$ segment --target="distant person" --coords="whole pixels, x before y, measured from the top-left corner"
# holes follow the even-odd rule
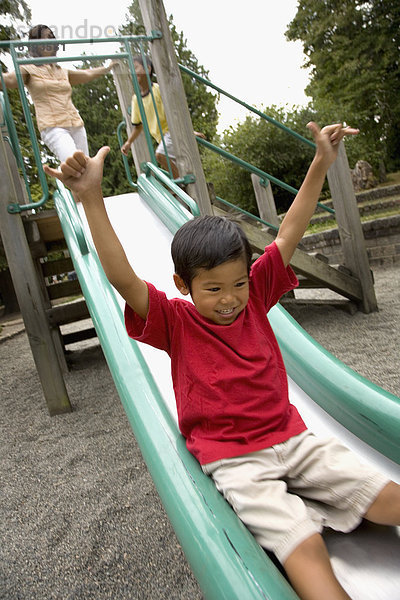
[[[237,224],[225,218],[210,216],[194,218],[183,225],[174,236],[171,249],[175,268],[174,283],[183,296],[190,295],[193,303],[181,298],[170,299],[153,285],[144,281],[134,272],[108,218],[101,191],[103,163],[109,148],[102,148],[93,159],[78,151],[61,166],[61,172],[45,167],[46,173],[57,178],[79,195],[84,207],[95,245],[107,277],[125,300],[125,324],[130,337],[169,353],[180,428],[187,446],[261,546],[276,554],[301,600],[345,600],[350,598],[335,577],[321,532],[325,526],[345,532],[355,529],[363,518],[384,525],[400,525],[400,486],[368,465],[363,465],[353,453],[335,439],[320,439],[309,432],[296,407],[289,402],[287,375],[278,344],[267,317],[268,310],[277,303],[282,295],[299,285],[289,263],[315,209],[329,166],[336,160],[339,143],[344,136],[356,134],[357,130],[337,124],[320,129],[315,123],[309,123],[316,145],[316,152],[299,192],[283,220],[276,238],[265,250],[264,254],[251,265],[252,251],[246,236]]]
[[[72,86],[90,82],[109,72],[113,66],[113,61],[109,66],[78,70],[67,70],[54,63],[20,65],[21,74],[24,82],[30,93],[35,109],[37,124],[43,142],[55,155],[62,162],[78,149],[89,155],[87,136],[83,121],[78,111],[71,101]],[[58,48],[57,44],[31,45],[29,51],[32,57],[52,57],[56,56]],[[54,32],[46,25],[40,24],[31,28],[29,32],[29,40],[44,39],[55,39]],[[15,71],[3,74],[6,87],[10,89],[18,87]]]
[[[179,178],[179,174],[176,164],[176,158],[161,96],[159,84],[151,82],[151,95],[148,80],[141,56],[135,56],[133,59],[136,75],[140,89],[144,108],[150,133],[156,141],[158,145],[155,152],[156,159],[162,168],[168,171],[168,164],[165,152],[164,145],[165,144],[170,162],[172,174],[174,179]],[[127,140],[122,146],[121,151],[124,155],[128,156],[132,144],[140,134],[143,128],[138,101],[135,93],[132,98],[131,117],[133,128]],[[146,56],[147,69],[150,77],[154,74],[152,61]],[[162,135],[158,124],[157,117],[152,98],[152,93],[156,105],[158,117],[161,125]],[[195,135],[204,138],[204,134],[194,131]],[[165,139],[163,144],[162,136]]]

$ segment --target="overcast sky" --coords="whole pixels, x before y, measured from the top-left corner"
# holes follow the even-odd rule
[[[246,0],[204,0],[195,2],[191,0],[163,0],[167,15],[172,14],[178,31],[183,31],[190,49],[199,61],[209,72],[210,79],[219,86],[254,106],[287,105],[301,105],[308,102],[303,90],[308,83],[308,72],[301,67],[304,61],[301,44],[286,41],[284,33],[289,23],[296,13],[297,0]],[[52,0],[27,0],[32,12],[32,24],[44,23],[54,27],[58,38],[109,37],[125,20],[129,0],[112,0],[106,3],[90,0],[70,0],[56,3]],[[246,112],[229,100],[221,100],[219,105],[220,119],[219,131],[245,118]],[[99,44],[85,49],[87,53],[98,52]],[[70,47],[76,55],[81,46]]]

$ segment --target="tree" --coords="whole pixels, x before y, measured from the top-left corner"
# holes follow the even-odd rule
[[[314,152],[312,148],[270,123],[252,115],[248,117],[234,128],[229,128],[224,134],[220,144],[223,149],[268,173],[276,178],[297,189],[299,188],[312,158]],[[207,179],[212,181],[217,195],[254,214],[258,214],[250,173],[234,164],[208,151],[203,160]],[[287,110],[281,107],[271,107],[260,110],[281,123],[305,136],[307,135],[306,124],[315,118],[314,112],[307,108]],[[273,184],[273,190],[278,212],[286,210],[293,200],[293,194]]]
[[[218,97],[208,90],[202,85],[185,73],[182,73],[182,79],[193,124],[195,130],[203,132],[210,141],[215,137],[218,119],[218,114],[216,106]],[[173,22],[172,14],[169,18],[171,36],[175,47],[177,58],[179,63],[205,78],[208,78],[208,71],[198,63],[197,59],[187,46],[187,41],[181,31],[179,34]],[[131,4],[128,8],[127,23],[120,28],[121,35],[145,35],[146,33],[139,5],[138,0],[133,0]]]
[[[2,18],[3,23],[9,22],[9,25],[0,24],[0,41],[3,41],[13,39],[20,39],[21,37],[17,29],[18,24],[23,25],[29,22],[31,17],[31,12],[25,0],[7,0],[0,3],[0,15]],[[6,50],[0,47],[0,55],[6,52]],[[5,65],[0,61],[2,69]]]
[[[313,99],[315,109],[324,116],[331,115],[327,120],[338,120],[350,122],[360,128],[361,134],[352,144],[353,153],[359,152],[358,158],[369,160],[376,168],[381,160],[390,171],[400,168],[400,73],[399,62],[400,40],[400,3],[396,0],[299,0],[296,16],[289,25],[286,33],[288,40],[301,40],[308,60],[307,66],[312,67],[310,83],[306,90]]]

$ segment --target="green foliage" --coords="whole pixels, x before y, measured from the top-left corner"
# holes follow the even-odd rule
[[[16,28],[18,25],[22,25],[28,23],[31,17],[31,12],[25,0],[2,0],[0,3],[0,14],[1,18],[0,29],[0,41],[19,39],[21,38]],[[0,47],[0,55],[7,51]],[[4,65],[0,59],[0,66],[4,67]]]
[[[183,72],[182,79],[192,120],[194,130],[201,131],[210,141],[215,137],[218,119],[218,113],[216,107],[218,96],[207,90],[207,88],[199,83],[188,75]],[[179,63],[205,78],[208,78],[208,71],[198,63],[197,59],[187,46],[187,42],[182,32],[178,32],[173,22],[172,14],[169,18],[170,30],[175,49],[178,62]],[[127,22],[120,29],[120,33],[124,35],[145,35],[146,33],[139,5],[138,0],[133,0],[128,9]],[[147,54],[151,55],[150,50]]]
[[[223,149],[268,173],[276,178],[297,189],[301,184],[314,153],[312,148],[259,117],[249,116],[235,128],[232,127],[225,132],[219,144]],[[250,173],[223,158],[207,151],[203,162],[207,179],[213,183],[217,195],[230,202],[254,214],[258,214]],[[260,110],[305,137],[307,136],[306,124],[315,117],[309,109],[294,109],[290,111],[276,107],[271,107]],[[278,212],[285,211],[293,200],[294,195],[273,184],[272,188]]]
[[[291,40],[301,40],[311,71],[311,80],[306,92],[313,97],[315,109],[321,114],[329,117],[325,120],[331,122],[335,120],[346,121],[360,128],[362,134],[350,144],[354,158],[369,160],[377,170],[383,160],[388,170],[394,170],[400,166],[400,76],[399,61],[400,39],[400,5],[398,0],[372,0],[368,2],[360,0],[299,0],[296,16],[289,25],[286,35]]]

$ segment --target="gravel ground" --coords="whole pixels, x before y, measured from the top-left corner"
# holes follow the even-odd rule
[[[376,294],[379,311],[369,314],[357,312],[351,316],[349,311],[327,304],[308,306],[302,304],[288,307],[289,312],[312,337],[347,365],[362,375],[393,394],[400,396],[400,263],[391,266],[383,267],[373,267]],[[311,290],[296,291],[296,296],[304,298],[339,298],[334,292]]]
[[[49,418],[26,336],[19,321],[14,321],[0,334],[0,384],[2,402],[1,421],[0,492],[0,600],[71,600],[200,599],[201,593],[172,530],[146,468],[119,400],[101,350],[96,340],[71,346],[69,357],[71,370],[67,377],[67,385],[74,407],[72,414]],[[374,269],[379,312],[368,315],[358,313],[354,315],[330,306],[303,306],[292,308],[291,312],[311,335],[350,366],[391,392],[399,394],[399,374],[400,268],[395,267]]]
[[[65,415],[49,418],[25,332],[21,333],[0,344],[1,375],[0,382],[2,405],[1,415],[0,494],[0,600],[70,600],[201,599],[201,593],[168,520],[147,470],[116,391],[100,347],[96,342],[81,344],[70,354],[71,370],[67,377],[67,386],[75,412]]]

